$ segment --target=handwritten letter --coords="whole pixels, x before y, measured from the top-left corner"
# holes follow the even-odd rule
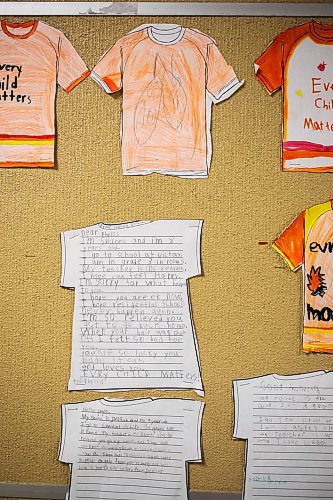
[[[201,447],[200,443],[203,403],[185,399],[148,399],[116,400],[102,399],[86,403],[62,405],[62,437],[59,454],[59,460],[72,464],[69,500],[102,498],[122,500],[146,500],[151,497],[157,497],[163,499],[187,499],[186,470],[185,466],[187,461],[201,461]]]
[[[68,389],[120,389],[145,387],[178,388],[192,388],[202,391],[199,363],[189,304],[187,278],[200,274],[200,251],[201,221],[187,221],[166,220],[153,222],[141,222],[115,225],[103,223],[62,234],[63,263],[62,286],[75,288],[75,300],[73,334],[72,371]]]
[[[333,499],[333,373],[317,372],[289,377],[273,375],[234,382],[235,410],[235,422],[234,437],[248,440],[244,500],[255,499],[268,499],[272,500],[289,499]]]

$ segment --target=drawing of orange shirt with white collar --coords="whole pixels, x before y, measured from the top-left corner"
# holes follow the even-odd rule
[[[312,21],[305,24],[288,29],[276,37],[266,50],[255,62],[256,77],[267,89],[271,94],[281,88],[283,89],[283,139],[282,150],[283,170],[290,171],[333,172],[333,26],[324,26]]]
[[[33,20],[22,23],[12,23],[2,19],[0,33],[0,167],[54,167],[55,127],[55,100],[57,83],[68,93],[80,82],[89,75],[88,68],[65,36],[60,31],[37,20]]]
[[[145,25],[125,35],[109,50],[103,56],[92,71],[92,76],[107,93],[123,90],[122,124],[121,124],[123,175],[145,175],[153,172],[189,178],[207,177],[212,153],[210,129],[211,115],[211,104],[220,102],[228,98],[242,85],[231,66],[226,62],[215,43],[212,39],[196,30],[176,25]]]
[[[333,353],[333,200],[320,204],[304,210],[281,235],[273,242],[273,248],[283,257],[293,271],[302,267],[304,284],[304,317],[303,350],[309,352],[322,352]]]

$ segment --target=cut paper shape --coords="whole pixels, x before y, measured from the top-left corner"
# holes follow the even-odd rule
[[[71,377],[69,384],[69,390],[114,390],[142,388],[183,389],[195,389],[201,396],[203,389],[200,372],[198,351],[191,314],[187,278],[201,274],[200,247],[202,220],[162,220],[158,221],[143,221],[119,224],[99,224],[62,233],[62,253],[63,257],[62,286],[75,289]]]
[[[219,51],[214,40],[196,30],[176,25],[144,25],[137,28],[122,38],[109,50],[103,56],[92,71],[92,76],[108,93],[123,90],[123,110],[121,130],[122,138],[123,175],[143,175],[155,172],[189,178],[207,177],[211,158],[211,105],[227,99],[242,85]]]
[[[255,63],[255,75],[271,94],[281,88],[283,89],[283,127],[282,150],[282,167],[284,171],[333,172],[333,122],[332,118],[333,102],[333,71],[326,61],[331,61],[333,56],[333,25],[325,26],[312,21],[305,24],[290,28],[277,36]],[[302,103],[298,97],[303,97]]]
[[[290,499],[333,499],[333,489],[332,467],[333,459],[333,437],[332,433],[333,415],[333,372],[318,371],[310,373],[290,376],[272,375],[233,381],[233,388],[235,411],[233,438],[247,440],[246,455],[246,465],[243,495],[243,500],[256,500],[260,498],[273,500]]]
[[[304,296],[303,329],[303,350],[307,352],[322,352],[333,353],[333,284],[332,263],[333,241],[333,209],[332,200],[322,204],[314,206],[303,211],[291,224],[274,242],[272,246],[284,259],[292,270],[302,267],[304,284],[303,290]]]
[[[34,20],[22,23],[13,23],[2,19],[0,33],[0,111],[1,115],[0,132],[0,167],[54,167],[55,129],[55,99],[57,83],[68,93],[79,83],[89,75],[88,68],[65,36],[58,30],[40,21]]]
[[[186,399],[157,399],[149,398],[131,400],[109,399],[101,399],[84,403],[62,405],[62,435],[59,450],[59,461],[71,464],[71,479],[68,500],[106,498],[112,500],[146,500],[150,498],[187,500],[187,462],[201,462],[201,423],[204,403]]]

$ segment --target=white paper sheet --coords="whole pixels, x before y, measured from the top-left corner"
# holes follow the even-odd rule
[[[203,389],[201,381],[198,352],[191,315],[187,279],[201,273],[200,254],[200,244],[202,220],[163,220],[117,224],[98,224],[89,227],[62,233],[63,268],[62,277],[62,286],[75,288],[71,377],[69,384],[69,390],[95,389],[112,390],[139,388],[182,388],[195,389],[201,395]]]
[[[333,373],[321,371],[312,373],[289,376],[269,375],[257,378],[234,381],[235,418],[234,437],[248,440],[243,499],[273,500],[290,499],[333,499]]]
[[[136,400],[102,399],[84,403],[62,405],[62,436],[59,451],[59,460],[71,464],[71,478],[69,496],[70,500],[94,499],[145,500],[152,498],[171,499],[187,499],[186,465],[188,461],[201,461],[201,422],[204,403],[186,399],[154,399],[149,398]]]

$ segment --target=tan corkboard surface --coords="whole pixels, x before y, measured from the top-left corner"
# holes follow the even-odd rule
[[[57,100],[57,170],[2,169],[0,173],[1,283],[1,429],[0,482],[68,484],[68,466],[57,462],[57,450],[60,433],[60,404],[102,397],[97,392],[67,393],[70,363],[71,329],[74,293],[60,287],[61,255],[59,235],[61,231],[97,223],[166,218],[204,218],[202,257],[204,274],[189,281],[195,326],[200,350],[206,405],[203,422],[203,446],[204,464],[190,465],[190,487],[194,490],[241,491],[245,443],[232,440],[233,410],[231,383],[234,378],[253,377],[272,372],[286,374],[332,368],[333,358],[326,354],[305,354],[301,352],[301,273],[292,274],[268,245],[258,245],[260,241],[271,242],[302,209],[333,197],[333,176],[329,174],[297,173],[281,173],[280,165],[281,92],[271,98],[253,76],[252,63],[272,39],[285,28],[302,23],[308,19],[228,18],[189,18],[154,18],[154,22],[174,22],[197,28],[215,38],[223,54],[246,84],[229,100],[213,108],[213,159],[210,177],[204,180],[186,180],[156,175],[124,178],[121,173],[119,130],[121,100],[105,94],[90,78],[68,95],[59,89]],[[133,17],[85,17],[53,18],[42,19],[63,31],[91,68],[106,49],[129,30],[152,19]],[[136,391],[127,393],[107,393],[109,397],[167,396],[199,398],[192,392]],[[333,19],[317,19],[325,23],[333,23]]]

